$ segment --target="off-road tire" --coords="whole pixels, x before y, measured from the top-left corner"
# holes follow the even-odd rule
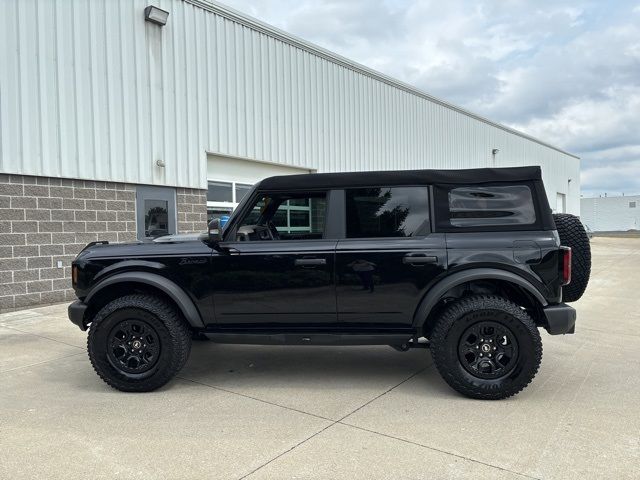
[[[430,337],[430,346],[435,365],[443,378],[453,389],[466,396],[476,399],[496,400],[513,396],[522,390],[532,381],[540,366],[542,355],[542,342],[537,328],[531,317],[516,304],[501,297],[493,295],[474,295],[457,300],[446,308],[437,320]],[[471,374],[463,364],[464,360],[459,354],[459,344],[463,341],[462,336],[468,329],[482,322],[493,322],[505,327],[511,332],[517,344],[518,354],[513,367],[502,376],[490,379],[480,378]]]
[[[103,307],[93,318],[89,331],[87,347],[90,360],[95,371],[107,384],[116,389],[128,392],[146,392],[154,390],[166,384],[185,364],[189,356],[191,345],[191,331],[184,320],[172,305],[155,296],[143,294],[133,294],[115,299]],[[128,318],[141,319],[152,328],[159,341],[159,352],[157,360],[150,370],[137,374],[128,373],[118,368],[107,355],[108,341],[111,330],[117,325]]]
[[[590,241],[583,225],[578,217],[570,214],[554,214],[553,216],[560,239],[561,245],[571,247],[572,251],[572,257],[571,282],[562,288],[564,302],[571,302],[579,300],[586,289],[590,277],[591,265],[591,256]]]

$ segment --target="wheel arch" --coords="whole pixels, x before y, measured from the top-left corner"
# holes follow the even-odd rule
[[[548,305],[547,301],[542,293],[529,281],[512,272],[495,268],[475,268],[456,272],[444,278],[430,288],[419,304],[414,313],[413,324],[419,330],[428,329],[448,293],[459,287],[476,282],[489,282],[495,285],[507,287],[519,296],[522,302],[536,308]]]
[[[85,323],[103,306],[110,301],[120,296],[136,291],[142,291],[160,296],[171,302],[179,311],[192,328],[204,328],[204,322],[195,304],[183,289],[171,280],[160,275],[148,272],[123,272],[108,277],[102,280],[91,289],[83,301],[88,307],[85,316]]]

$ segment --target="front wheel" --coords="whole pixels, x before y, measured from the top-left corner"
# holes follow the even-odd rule
[[[152,391],[167,383],[185,364],[189,356],[191,344],[191,333],[184,321],[170,304],[155,296],[140,294],[134,294],[115,299],[102,308],[92,320],[87,342],[89,358],[96,372],[107,384],[121,391],[136,392]]]
[[[447,307],[434,326],[430,340],[432,353],[435,365],[446,382],[457,391],[469,397],[479,399],[502,399],[514,395],[523,389],[531,382],[538,370],[542,355],[542,343],[537,327],[529,315],[517,305],[499,296],[487,295],[477,295],[460,299]]]

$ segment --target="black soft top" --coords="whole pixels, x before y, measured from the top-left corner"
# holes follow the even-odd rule
[[[520,182],[541,180],[541,170],[539,166],[530,166],[526,167],[488,168],[449,170],[412,170],[390,171],[376,171],[336,173],[302,174],[269,177],[261,181],[258,186],[262,189],[293,189],[342,188],[352,187],[437,184],[482,184],[498,182]]]

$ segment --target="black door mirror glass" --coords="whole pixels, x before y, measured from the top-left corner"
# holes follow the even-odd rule
[[[211,220],[208,225],[208,237],[211,242],[220,242],[222,239],[222,229],[221,222],[220,218],[215,217]]]

